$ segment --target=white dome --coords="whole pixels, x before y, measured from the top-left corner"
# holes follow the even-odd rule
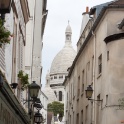
[[[54,92],[49,85],[46,85],[44,89],[42,90],[44,94],[48,97],[48,103],[52,103],[53,101],[57,101],[57,99]]]
[[[52,63],[50,71],[50,74],[67,73],[67,69],[71,66],[74,59],[76,55],[76,53],[72,46],[71,45],[71,44],[66,45],[68,44],[66,44],[62,50],[56,55]]]

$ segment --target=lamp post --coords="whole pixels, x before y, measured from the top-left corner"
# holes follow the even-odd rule
[[[34,122],[38,124],[42,123],[43,121],[43,117],[41,113],[39,113],[39,110],[36,114],[35,112],[34,118]]]
[[[37,99],[40,88],[40,86],[39,85],[35,83],[35,81],[33,81],[33,83],[28,86],[29,92],[30,97],[34,100],[36,100]]]
[[[59,114],[58,118],[60,122],[61,122],[63,118],[62,114]]]
[[[33,114],[32,113],[34,113],[34,106],[36,103],[40,103],[40,99],[37,98],[38,97],[39,91],[40,90],[40,86],[38,84],[36,84],[36,82],[34,81],[28,86],[28,100],[24,100],[27,101],[25,103],[28,102],[28,108],[30,107],[29,112],[31,118]],[[30,102],[32,102],[30,106]],[[34,121],[34,118],[33,118],[33,121]],[[31,100],[30,97],[31,97]],[[39,106],[38,107],[39,107]],[[34,116],[33,116],[34,117]]]
[[[1,18],[4,19],[5,18],[5,14],[8,13],[10,13],[11,5],[11,1],[13,0],[0,0],[0,10]]]
[[[86,98],[88,98],[88,100],[92,97],[93,91],[92,87],[91,86],[90,84],[85,91],[86,91]]]
[[[101,101],[103,100],[99,100],[91,99],[93,92],[93,90],[90,84],[85,91],[86,91],[86,98],[88,98],[88,100],[97,101]]]

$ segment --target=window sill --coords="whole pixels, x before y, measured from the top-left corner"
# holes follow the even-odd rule
[[[102,73],[100,73],[99,75],[98,73],[97,79],[101,77]]]

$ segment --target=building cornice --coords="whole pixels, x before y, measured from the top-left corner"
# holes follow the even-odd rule
[[[106,44],[113,41],[121,39],[124,39],[124,33],[117,33],[119,34],[114,34],[106,37],[104,40]]]

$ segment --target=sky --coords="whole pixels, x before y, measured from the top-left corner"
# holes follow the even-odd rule
[[[42,82],[41,82],[43,86],[42,87],[44,88],[46,81],[45,83],[45,78],[48,70],[50,70],[51,64],[54,58],[59,51],[63,48],[65,41],[65,30],[68,24],[68,19],[72,30],[72,44],[75,50],[76,50],[76,44],[78,41],[80,33],[81,26],[82,20],[82,13],[86,11],[86,8],[88,5],[89,9],[96,5],[112,1],[110,0],[47,0],[47,5],[48,15],[47,17],[45,29],[43,38],[43,42],[42,59],[42,64],[43,68],[42,75]]]

